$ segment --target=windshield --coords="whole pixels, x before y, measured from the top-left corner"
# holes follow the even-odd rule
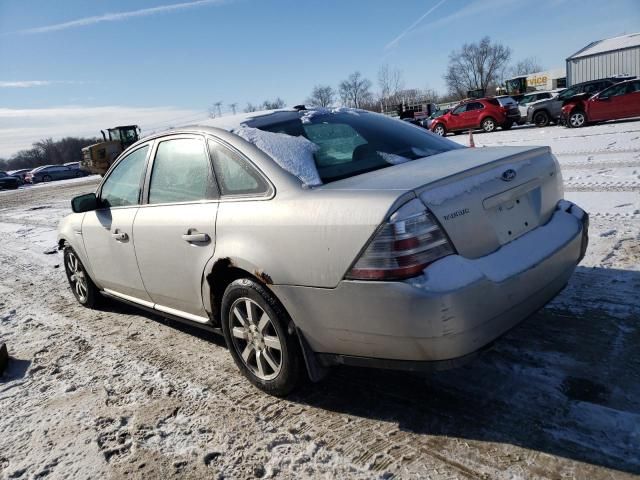
[[[572,97],[576,95],[580,92],[579,88],[575,87],[573,87],[565,90],[560,93],[557,98],[560,100],[563,100]]]
[[[519,104],[522,105],[527,105],[527,104],[532,102],[535,101],[535,96],[533,95],[526,95],[520,100]]]
[[[115,141],[121,141],[120,132],[118,129],[108,129],[109,135],[110,140]]]
[[[323,183],[351,177],[360,174],[463,147],[458,144],[435,135],[420,127],[380,115],[356,111],[334,113],[330,112],[311,111],[303,113],[302,118],[258,127],[262,130],[297,137],[301,136],[311,141],[317,148],[314,154],[315,166]]]

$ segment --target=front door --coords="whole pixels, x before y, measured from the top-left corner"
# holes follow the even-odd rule
[[[144,145],[121,159],[105,180],[98,194],[99,209],[86,213],[82,225],[82,234],[90,265],[97,283],[107,291],[144,303],[151,301],[142,282],[136,258],[133,241],[133,221],[139,209],[139,202],[149,145]]]
[[[202,296],[203,274],[206,264],[214,254],[215,240],[215,225],[218,206],[218,196],[210,162],[203,138],[196,135],[178,135],[158,141],[145,194],[146,202],[139,210],[134,222],[133,231],[137,260],[145,287],[157,309],[203,322],[208,320],[204,307]]]

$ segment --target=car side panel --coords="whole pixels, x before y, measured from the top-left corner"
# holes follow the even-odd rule
[[[404,191],[328,191],[318,190],[303,190],[295,194],[281,194],[270,200],[252,200],[222,201],[219,206],[216,227],[216,259],[224,259],[234,266],[247,270],[252,274],[264,279],[265,283],[315,286],[320,287],[335,287],[386,216],[396,203],[404,195]]]

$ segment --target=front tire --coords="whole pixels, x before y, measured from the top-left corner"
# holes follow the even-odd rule
[[[225,291],[222,301],[221,315],[223,332],[228,347],[234,361],[242,373],[253,385],[267,393],[277,396],[284,396],[290,393],[298,384],[302,369],[302,358],[299,343],[292,326],[289,316],[277,299],[262,285],[250,279],[245,278],[233,281]]]
[[[48,175],[44,175],[42,181],[45,182],[49,182],[53,179]]]
[[[486,117],[481,123],[481,127],[486,133],[490,133],[496,130],[496,123],[494,119],[490,117]]]
[[[77,301],[82,305],[88,308],[95,308],[99,302],[100,294],[98,289],[90,278],[83,265],[73,248],[67,246],[64,250],[63,258],[64,262],[65,270],[70,287]]]
[[[505,130],[510,130],[512,127],[514,123],[512,121],[508,121],[502,125],[502,129]]]
[[[570,114],[567,120],[567,126],[571,128],[579,128],[585,126],[587,121],[585,112],[581,110],[573,110]]]
[[[439,136],[446,136],[446,129],[442,123],[437,123],[432,132]]]

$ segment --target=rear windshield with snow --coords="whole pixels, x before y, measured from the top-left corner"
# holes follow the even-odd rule
[[[425,129],[383,116],[351,110],[337,112],[312,110],[301,114],[301,118],[278,123],[258,126],[260,130],[307,139],[316,146],[313,154],[318,174],[322,183],[327,183],[421,158],[463,147],[453,142],[432,134]]]

